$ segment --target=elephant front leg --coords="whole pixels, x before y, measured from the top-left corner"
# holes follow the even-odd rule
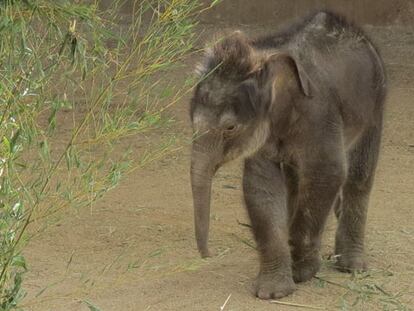
[[[245,165],[243,181],[243,186],[246,205],[251,222],[252,228],[257,244],[260,257],[260,270],[257,281],[256,288],[256,296],[262,299],[280,298],[290,294],[295,290],[295,285],[292,278],[291,261],[288,239],[286,198],[285,186],[279,164],[270,161],[259,156],[245,161]]]
[[[321,175],[321,171],[314,177],[299,181],[299,189],[293,214],[291,219],[289,228],[290,232],[290,241],[293,264],[293,278],[295,282],[302,282],[310,279],[320,270],[320,248],[322,233],[330,210],[339,192],[344,180],[344,174]]]

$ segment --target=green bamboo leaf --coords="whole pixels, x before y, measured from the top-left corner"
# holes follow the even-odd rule
[[[10,142],[7,137],[3,137],[2,145],[3,149],[2,147],[5,156],[6,156],[10,155],[11,151],[11,146]]]
[[[10,142],[10,150],[12,153],[16,153],[14,152],[18,151],[18,146],[17,142],[19,137],[21,133],[21,131],[19,128],[14,134]]]
[[[160,94],[160,98],[162,99],[171,97],[173,93],[174,89],[171,87],[165,87],[163,91]]]
[[[11,263],[12,266],[24,269],[26,272],[27,270],[26,261],[24,257],[21,255],[16,255],[18,256],[14,256]]]
[[[211,7],[216,5],[220,3],[222,0],[213,0],[211,4]]]
[[[103,311],[100,308],[90,302],[86,300],[82,301],[86,304],[90,311]]]

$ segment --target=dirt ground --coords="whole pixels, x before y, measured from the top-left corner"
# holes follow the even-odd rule
[[[109,193],[93,207],[77,211],[68,211],[59,223],[55,224],[31,242],[26,252],[30,270],[26,277],[25,288],[28,293],[25,303],[26,309],[43,311],[98,310],[106,311],[151,310],[163,311],[170,310],[301,310],[296,307],[270,303],[256,299],[252,293],[252,285],[258,269],[258,262],[253,240],[248,228],[240,224],[248,222],[242,201],[240,186],[240,162],[229,164],[218,172],[213,188],[210,246],[216,255],[208,260],[200,259],[196,250],[193,229],[193,215],[189,176],[189,147],[185,146],[183,150],[126,177],[119,187]],[[370,204],[367,234],[367,255],[370,267],[368,273],[353,277],[333,270],[328,259],[333,250],[335,221],[332,216],[326,228],[323,246],[324,265],[317,278],[299,285],[294,294],[280,301],[299,304],[326,310],[410,310],[414,305],[414,89],[412,82],[414,75],[414,31],[407,28],[376,28],[367,29],[381,49],[389,75],[389,92],[381,157]],[[183,101],[168,112],[176,118],[175,131],[189,138],[188,103]],[[270,32],[273,28],[244,26],[249,33]],[[179,82],[185,79],[186,68],[173,73]],[[218,29],[210,25],[201,25],[207,36]],[[187,61],[190,68],[198,56]],[[229,296],[227,304],[221,308]]]
[[[257,0],[253,1],[249,0],[227,0],[221,2],[201,16],[202,20],[208,22],[216,22],[254,24],[279,26],[284,23],[291,21],[292,17],[300,16],[308,14],[313,11],[322,9],[331,10],[344,15],[350,20],[358,24],[382,26],[395,25],[413,25],[414,2],[411,0],[345,0]],[[209,0],[201,0],[207,5],[212,2]]]

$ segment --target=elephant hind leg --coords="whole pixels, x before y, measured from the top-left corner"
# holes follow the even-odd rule
[[[364,239],[368,204],[378,158],[381,134],[381,128],[377,127],[372,127],[366,131],[357,143],[354,149],[348,153],[348,176],[342,190],[342,201],[337,208],[336,214],[339,222],[336,234],[335,249],[335,253],[338,259],[337,264],[338,269],[345,272],[350,272],[356,270],[366,270],[366,263],[364,257]]]

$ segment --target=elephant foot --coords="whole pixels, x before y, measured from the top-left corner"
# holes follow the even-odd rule
[[[270,274],[260,273],[257,280],[256,287],[256,295],[258,298],[267,300],[270,299],[278,299],[286,296],[291,294],[295,291],[296,287],[291,276],[286,274]]]
[[[319,256],[313,256],[311,257],[306,257],[299,260],[294,261],[292,266],[293,272],[293,279],[296,283],[308,281],[309,280],[319,271],[321,263]]]
[[[358,272],[366,271],[367,269],[367,265],[365,260],[362,255],[356,255],[338,254],[337,257],[336,267],[339,271],[347,273]]]

